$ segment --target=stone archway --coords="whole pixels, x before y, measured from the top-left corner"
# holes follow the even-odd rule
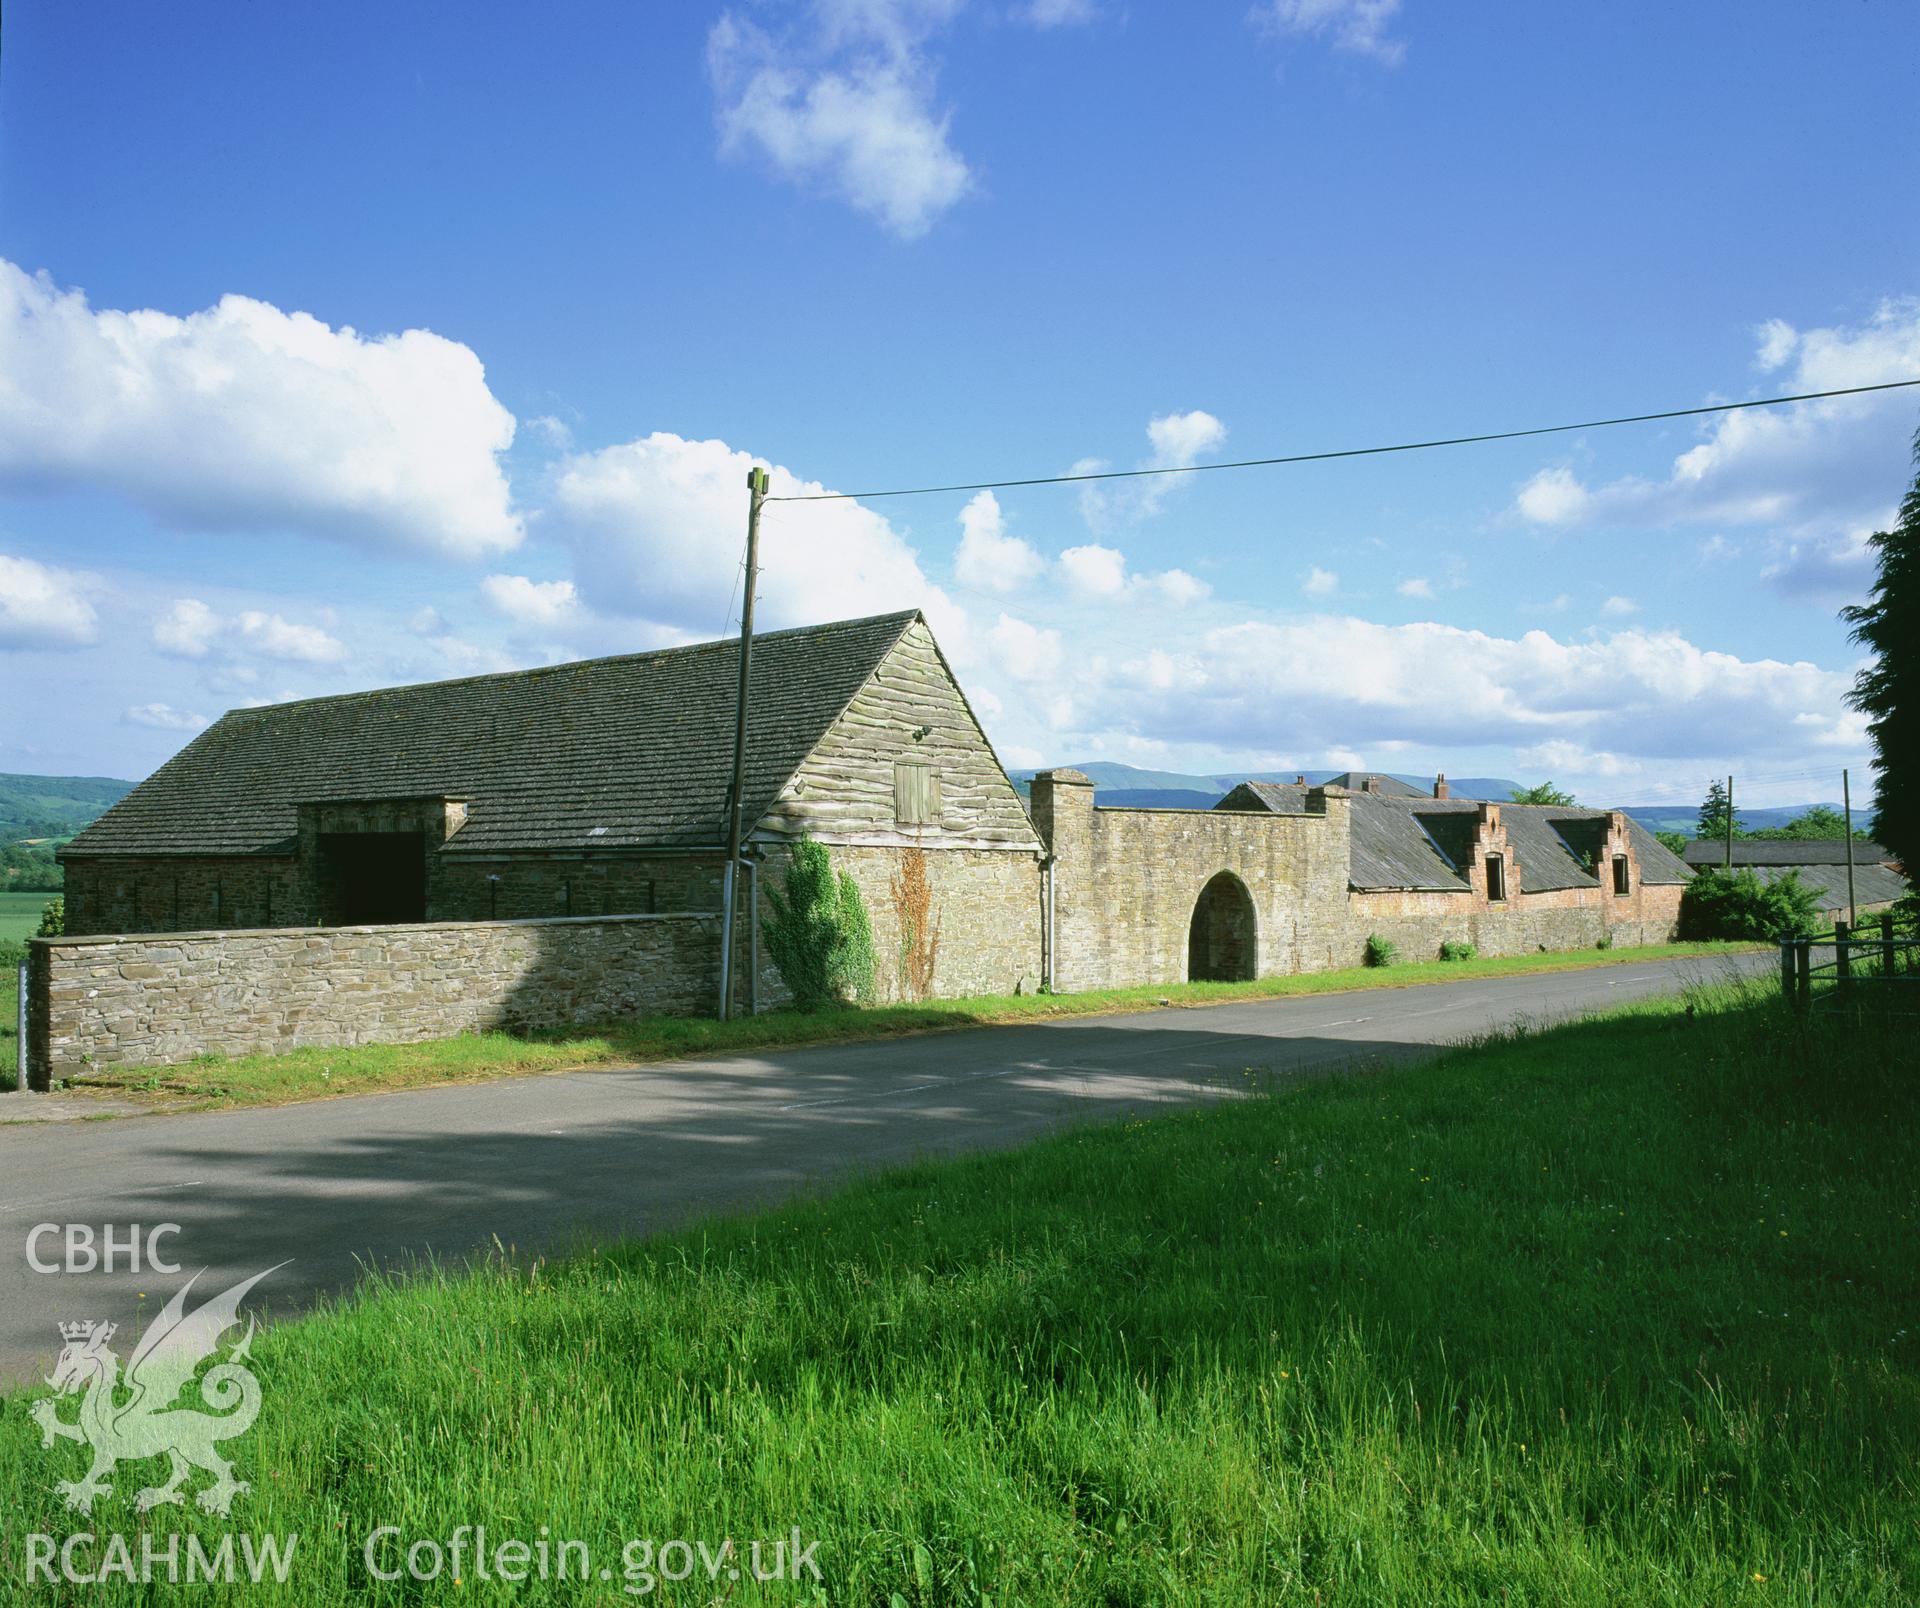
[[[1205,885],[1195,905],[1189,927],[1188,981],[1221,981],[1252,980],[1256,975],[1258,944],[1257,921],[1253,901],[1244,883],[1233,872],[1221,871]]]

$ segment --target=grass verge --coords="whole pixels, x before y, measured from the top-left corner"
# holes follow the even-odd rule
[[[18,1022],[18,1004],[19,994],[17,962],[12,959],[10,946],[0,943],[0,1092],[16,1088],[19,1059]]]
[[[783,1011],[722,1023],[709,1019],[654,1018],[591,1029],[523,1036],[495,1031],[415,1044],[322,1048],[224,1059],[211,1057],[165,1068],[115,1070],[86,1077],[76,1090],[149,1095],[182,1109],[269,1104],[491,1079],[502,1076],[871,1039],[997,1023],[1445,982],[1744,951],[1752,946],[1691,943],[1595,951],[1560,952],[1300,974],[1240,983],[1196,983],[1054,995],[1009,995],[805,1014]]]
[[[1909,1603],[1920,1593],[1919,1334],[1920,1091],[1901,1031],[1824,1013],[1801,1025],[1761,993],[1722,990],[1462,1049],[1405,1071],[1345,1078],[1181,1115],[1078,1130],[1018,1151],[893,1171],[817,1201],[553,1262],[521,1260],[366,1287],[338,1306],[255,1339],[267,1408],[233,1451],[254,1488],[235,1509],[246,1532],[300,1537],[282,1602],[448,1600],[451,1575],[427,1586],[371,1578],[363,1541],[378,1525],[445,1544],[463,1524],[503,1539],[578,1538],[614,1582],[462,1583],[461,1601],[620,1601],[627,1539],[802,1536],[818,1541],[819,1593],[722,1583],[726,1600],[870,1602]],[[26,1533],[194,1533],[211,1549],[229,1527],[190,1509],[137,1517],[127,1498],[159,1465],[129,1468],[89,1521],[63,1511],[48,1486],[82,1469],[78,1447],[45,1453],[19,1398],[0,1410],[0,1529],[13,1579]],[[88,1602],[145,1602],[143,1590],[109,1579]],[[248,1601],[247,1590],[201,1587],[198,1601]],[[666,1601],[716,1598],[701,1577]]]

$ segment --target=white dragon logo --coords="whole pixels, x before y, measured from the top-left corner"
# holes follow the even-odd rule
[[[234,1497],[251,1487],[233,1476],[233,1465],[216,1451],[216,1443],[239,1436],[256,1420],[261,1400],[259,1382],[245,1365],[255,1325],[249,1316],[246,1336],[199,1381],[199,1395],[214,1414],[174,1405],[202,1362],[215,1354],[223,1334],[239,1322],[239,1305],[250,1290],[283,1262],[230,1288],[187,1315],[184,1302],[199,1273],[181,1287],[147,1329],[128,1362],[123,1384],[118,1357],[106,1346],[117,1326],[103,1321],[59,1325],[65,1344],[48,1382],[58,1394],[34,1403],[32,1413],[41,1426],[43,1449],[63,1438],[91,1445],[94,1461],[81,1481],[59,1481],[54,1488],[71,1509],[88,1514],[96,1498],[113,1492],[105,1480],[119,1462],[168,1457],[172,1471],[166,1484],[140,1490],[135,1503],[141,1512],[186,1500],[181,1487],[195,1467],[213,1474],[214,1482],[198,1493],[197,1504],[208,1513],[227,1515]],[[83,1393],[76,1422],[59,1418],[59,1402],[76,1393]]]

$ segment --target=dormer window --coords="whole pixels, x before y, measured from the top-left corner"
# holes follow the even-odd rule
[[[1628,897],[1631,891],[1630,868],[1628,857],[1624,855],[1615,855],[1612,860],[1613,892],[1616,897]]]
[[[1503,855],[1492,854],[1485,857],[1484,867],[1485,871],[1486,897],[1489,902],[1503,902],[1506,898],[1506,881]]]

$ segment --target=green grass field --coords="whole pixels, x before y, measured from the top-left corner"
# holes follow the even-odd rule
[[[0,945],[29,936],[37,930],[45,905],[58,895],[46,892],[0,891]]]
[[[14,1087],[18,1058],[17,1031],[17,962],[15,945],[38,928],[45,905],[55,895],[43,892],[0,891],[0,1091]]]
[[[1190,1113],[1074,1131],[1022,1150],[887,1173],[810,1203],[591,1253],[366,1288],[341,1306],[255,1340],[267,1407],[235,1452],[255,1489],[235,1511],[247,1531],[301,1537],[284,1602],[617,1602],[623,1539],[816,1538],[824,1601],[866,1603],[1907,1603],[1920,1597],[1920,1324],[1920,1092],[1903,1035],[1818,1012],[1804,1029],[1759,989],[1642,1006],[1592,1022],[1491,1041],[1407,1070],[1350,1077]],[[483,1522],[493,1539],[581,1538],[617,1573],[611,1585],[382,1584],[366,1574],[361,1541],[378,1524],[438,1540]],[[121,1470],[122,1490],[82,1524],[47,1489],[82,1468],[77,1447],[43,1453],[20,1399],[0,1410],[0,1522],[11,1572],[28,1531],[226,1532],[192,1509],[141,1520],[124,1497],[160,1467]],[[805,1600],[695,1582],[664,1600]],[[112,1580],[84,1600],[117,1605],[149,1599]],[[247,1601],[247,1590],[198,1589],[196,1601]]]
[[[82,1087],[121,1094],[146,1093],[173,1103],[204,1106],[271,1104],[538,1072],[894,1036],[1016,1021],[1397,986],[1409,986],[1745,950],[1749,945],[1694,943],[1412,964],[1281,976],[1243,983],[1199,983],[1093,991],[1066,995],[1007,995],[803,1014],[782,1010],[723,1024],[709,1019],[653,1018],[592,1029],[527,1036],[498,1033],[475,1034],[411,1045],[318,1048],[89,1075]]]
[[[17,972],[11,967],[0,963],[0,1092],[16,1088],[19,1059],[17,1019],[18,991]]]

